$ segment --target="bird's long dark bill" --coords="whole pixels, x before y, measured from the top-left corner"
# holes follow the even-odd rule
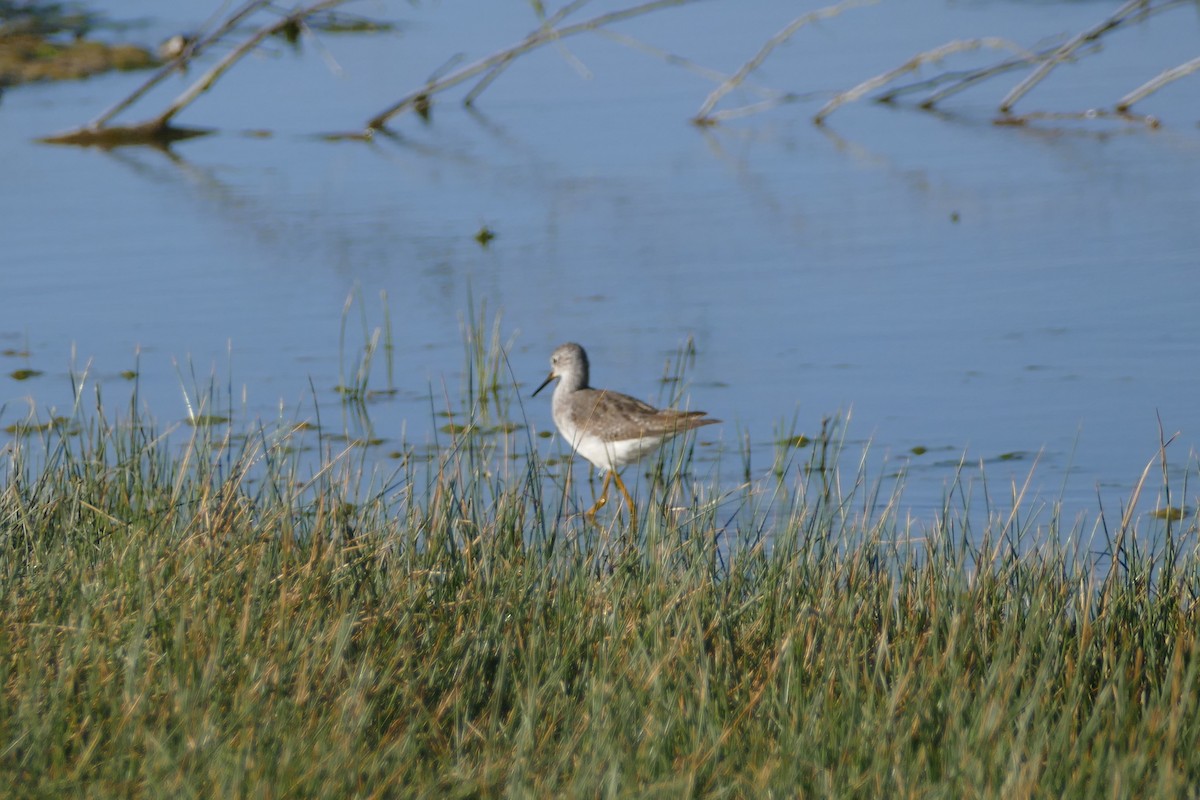
[[[551,372],[544,382],[532,393],[531,397],[535,396],[551,382],[555,378],[555,374]]]

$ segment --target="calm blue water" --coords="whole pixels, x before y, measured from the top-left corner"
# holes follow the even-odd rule
[[[313,400],[337,408],[343,306],[356,292],[344,354],[352,361],[365,333],[384,323],[383,291],[395,341],[395,397],[370,407],[376,436],[419,444],[433,440],[429,396],[456,395],[465,365],[461,329],[473,301],[498,315],[514,371],[526,394],[544,378],[553,346],[572,339],[589,348],[595,383],[658,401],[664,365],[692,338],[687,402],[727,421],[702,436],[701,461],[737,473],[737,448],[749,435],[755,470],[767,470],[782,430],[815,434],[823,417],[848,412],[852,447],[869,446],[879,474],[908,468],[906,500],[920,516],[935,510],[959,460],[984,463],[992,493],[1003,495],[1037,463],[1035,490],[1077,512],[1118,506],[1157,450],[1161,416],[1176,474],[1192,464],[1200,425],[1200,317],[1195,311],[1200,262],[1200,79],[1184,80],[1137,107],[1162,118],[1164,127],[1047,122],[1021,129],[990,124],[995,103],[1019,78],[1002,78],[948,102],[943,116],[861,103],[837,111],[823,130],[809,121],[825,96],[705,130],[688,123],[713,85],[709,80],[598,36],[567,41],[585,76],[552,48],[520,59],[469,113],[448,97],[427,124],[410,115],[395,120],[396,139],[328,143],[315,134],[355,129],[459,53],[474,59],[516,41],[536,24],[524,3],[472,9],[379,2],[358,9],[402,23],[396,34],[328,37],[296,54],[281,46],[246,62],[179,118],[221,133],[177,145],[172,156],[140,148],[105,152],[38,145],[31,139],[80,124],[135,87],[140,75],[6,90],[0,104],[1,348],[30,353],[0,357],[2,373],[30,366],[45,374],[24,382],[0,376],[0,426],[69,407],[72,363],[118,403],[129,396],[120,372],[140,363],[140,392],[153,415],[167,422],[187,416],[184,391],[213,377],[250,416],[304,418]],[[796,35],[755,76],[759,84],[803,93],[841,90],[950,39],[996,34],[1026,46],[1094,24],[1119,3],[908,1],[852,10]],[[1063,68],[1018,106],[1018,111],[1079,109],[1109,103],[1159,71],[1193,57],[1200,15],[1180,8],[1108,42],[1103,53]],[[765,39],[813,3],[711,2],[643,17],[620,30],[725,73],[735,71]],[[110,12],[145,23],[125,35],[150,43],[205,21],[192,3],[139,2]],[[525,402],[531,427],[550,429],[549,402]],[[182,77],[141,106],[147,117],[185,85]],[[471,238],[484,224],[499,235],[485,250]],[[378,361],[372,386],[388,383]]]

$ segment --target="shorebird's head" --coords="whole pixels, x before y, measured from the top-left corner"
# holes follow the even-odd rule
[[[573,389],[587,388],[589,367],[585,351],[578,343],[567,343],[557,347],[551,357],[551,371],[543,383],[531,395],[535,396],[551,382],[559,377]]]

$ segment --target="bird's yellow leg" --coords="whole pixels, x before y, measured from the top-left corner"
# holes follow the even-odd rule
[[[594,520],[595,515],[599,509],[603,507],[607,501],[607,495],[610,482],[614,474],[612,471],[606,471],[604,479],[602,483],[601,496],[593,506],[585,512],[585,516],[590,520]]]
[[[635,531],[637,527],[637,514],[635,506],[631,497],[619,475],[614,472],[611,473],[617,486],[621,491],[626,501],[630,516],[630,528]]]

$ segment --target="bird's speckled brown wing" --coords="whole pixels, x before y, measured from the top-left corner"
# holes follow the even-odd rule
[[[577,429],[583,430],[609,441],[629,440],[654,436],[669,437],[690,429],[719,422],[715,419],[705,419],[703,411],[681,411],[673,409],[658,409],[635,398],[614,391],[589,389],[575,392],[576,401],[572,404],[571,421]]]

